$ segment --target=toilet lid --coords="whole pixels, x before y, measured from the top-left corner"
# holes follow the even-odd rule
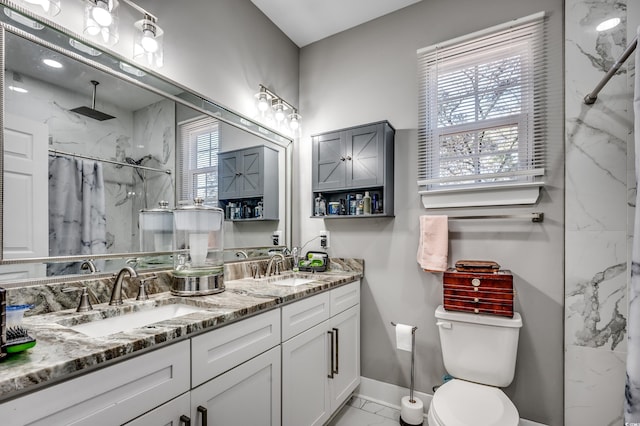
[[[438,388],[433,397],[431,406],[434,416],[442,425],[451,426],[517,426],[519,421],[519,414],[515,406],[499,388],[453,379]]]

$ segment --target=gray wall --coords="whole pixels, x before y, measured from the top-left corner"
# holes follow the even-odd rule
[[[417,70],[416,49],[543,10],[550,13],[549,39],[557,43],[550,62],[550,71],[558,91],[562,90],[562,48],[563,2],[559,0],[530,1],[520,0],[428,0],[303,48],[300,55],[300,107],[304,120],[296,161],[294,198],[298,199],[297,240],[304,243],[326,227],[331,233],[330,255],[365,258],[365,277],[362,288],[362,376],[403,386],[409,385],[409,353],[396,351],[391,321],[417,325],[416,389],[432,394],[432,387],[439,384],[444,373],[437,331],[433,314],[442,297],[441,274],[424,273],[415,261],[418,242],[418,217],[426,213],[417,194]],[[547,183],[536,208],[506,208],[436,212],[449,213],[542,211],[546,215],[544,224],[516,221],[451,222],[449,264],[458,259],[492,259],[513,272],[517,292],[516,309],[523,315],[524,327],[521,333],[515,382],[505,391],[516,404],[522,417],[550,425],[562,425],[563,326],[563,136],[561,123],[550,136]],[[396,215],[395,219],[327,220],[311,219],[306,207],[311,205],[310,186],[311,134],[375,121],[388,119],[397,130],[395,154],[395,197]],[[551,113],[552,117],[562,117],[562,108],[559,104]],[[314,241],[307,248],[318,248]]]

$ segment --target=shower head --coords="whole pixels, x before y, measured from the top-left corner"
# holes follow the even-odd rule
[[[93,89],[92,108],[84,106],[75,108],[69,111],[86,116],[99,121],[103,121],[115,118],[115,117],[95,109],[96,99],[96,94],[97,86],[100,82],[91,79],[91,84],[93,85]]]

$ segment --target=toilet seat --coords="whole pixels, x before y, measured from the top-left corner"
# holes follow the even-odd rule
[[[457,379],[453,379],[438,388],[433,397],[428,415],[433,418],[438,426],[517,426],[519,422],[519,414],[516,408],[506,395],[498,388]]]

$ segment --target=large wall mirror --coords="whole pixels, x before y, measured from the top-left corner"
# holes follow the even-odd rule
[[[162,267],[147,260],[166,257],[143,251],[140,245],[139,214],[140,210],[157,208],[164,201],[172,208],[197,196],[216,206],[222,187],[218,183],[218,155],[257,148],[268,152],[275,158],[261,179],[268,179],[274,189],[263,195],[276,213],[263,218],[255,208],[256,199],[249,203],[251,217],[229,217],[224,226],[226,260],[263,255],[273,246],[273,231],[282,231],[284,246],[291,237],[291,202],[290,198],[291,140],[227,109],[180,85],[134,67],[118,58],[71,37],[60,28],[27,19],[6,7],[1,15],[4,59],[3,92],[2,233],[2,253],[0,265],[0,281],[43,280],[80,274],[83,259],[92,259],[101,272],[113,271],[135,258],[140,267]],[[155,249],[161,253],[166,247],[160,246]],[[241,201],[230,204],[245,207]]]

